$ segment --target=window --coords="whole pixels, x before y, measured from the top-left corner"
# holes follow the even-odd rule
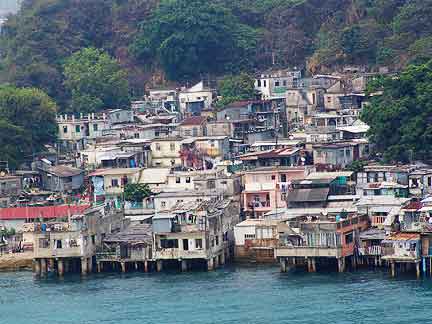
[[[257,80],[257,87],[261,87],[261,80]]]
[[[327,102],[330,103],[332,102],[332,99],[329,95],[327,98]]]
[[[161,248],[178,248],[178,240],[176,239],[162,239],[161,238],[160,243]]]
[[[98,124],[93,124],[93,131],[96,131],[94,132],[98,131]]]
[[[432,177],[428,177],[427,182],[429,187],[431,187],[432,185]]]
[[[255,239],[255,234],[245,234],[244,237],[245,240],[250,239]]]
[[[114,187],[119,187],[119,184],[118,179],[111,179],[111,186]]]
[[[92,244],[95,245],[96,243],[96,235],[92,235],[91,238]]]
[[[63,126],[63,133],[67,133],[68,131],[68,130],[67,126]]]
[[[208,189],[214,189],[216,187],[215,182],[215,180],[209,180],[207,184]]]
[[[179,183],[177,184],[181,183],[181,178],[180,177],[176,177],[176,183]]]
[[[170,149],[172,152],[175,151],[175,143],[170,143]]]
[[[75,128],[76,133],[80,133],[80,129],[81,131],[80,126],[81,125],[76,125]]]
[[[188,251],[189,249],[189,240],[187,239],[183,239],[183,250]]]
[[[285,79],[283,82],[283,86],[287,86],[287,81]]]
[[[57,240],[56,243],[56,248],[58,249],[62,249],[62,241],[61,240]]]
[[[119,120],[120,118],[120,113],[116,113],[116,119]]]
[[[267,86],[266,81],[267,80],[263,80],[263,86],[266,87]]]
[[[286,174],[281,174],[281,182],[287,182],[287,179]]]
[[[140,139],[140,134],[138,133],[134,133],[134,138],[138,139],[139,137]]]
[[[219,244],[219,236],[215,236],[215,243],[217,247]]]
[[[349,233],[345,235],[345,240],[346,244],[349,244],[353,242],[353,232]]]
[[[44,238],[40,238],[39,241],[39,247],[42,248],[49,248],[49,240]]]
[[[203,245],[202,246],[202,242],[203,244],[202,239],[195,239],[195,248],[198,249],[202,249]]]
[[[191,181],[190,177],[186,177],[186,183],[191,183]]]
[[[194,127],[193,130],[193,135],[194,137],[198,136],[198,128]]]
[[[162,150],[161,149],[160,143],[156,143],[156,150],[158,151]]]
[[[166,206],[166,202],[165,201],[161,201],[161,208],[165,208]]]
[[[280,86],[280,82],[279,81],[275,81],[275,87],[279,87]]]

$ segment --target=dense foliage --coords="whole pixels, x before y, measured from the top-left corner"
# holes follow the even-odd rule
[[[146,198],[151,196],[152,192],[148,185],[149,184],[134,183],[130,183],[125,186],[124,191],[124,196],[126,201],[135,202],[141,202]]]
[[[425,161],[432,159],[432,59],[426,63],[418,65],[412,65],[407,68],[396,78],[385,78],[376,83],[376,90],[382,90],[382,95],[373,97],[371,103],[363,112],[362,119],[370,125],[371,140],[376,146],[377,150],[383,153],[385,160],[406,162],[416,158]]]
[[[242,100],[254,99],[256,94],[254,84],[254,78],[246,73],[239,73],[241,74],[231,76],[227,76],[222,79],[219,83],[218,87],[221,98],[217,103],[217,107],[222,107],[226,105],[235,101]]]
[[[138,35],[132,49],[135,55],[144,61],[157,59],[169,77],[173,79],[185,79],[198,77],[207,73],[222,73],[226,71],[235,71],[243,67],[247,67],[253,56],[257,41],[257,33],[250,27],[240,23],[230,10],[219,4],[203,0],[162,0],[149,21],[142,24],[142,29]]]
[[[82,113],[95,112],[108,108],[119,108],[128,107],[129,103],[129,89],[126,74],[120,67],[117,62],[106,53],[94,48],[87,48],[75,53],[71,57],[67,59],[63,67],[65,79],[64,82],[65,88],[71,95],[70,109],[74,112],[84,112]]]
[[[421,63],[428,59],[432,53],[431,30],[432,0],[239,0],[235,1],[221,0],[210,1],[200,0],[26,0],[22,11],[8,20],[2,30],[1,43],[0,79],[14,83],[19,86],[34,86],[42,89],[55,99],[62,109],[71,101],[71,94],[62,86],[64,79],[62,66],[67,58],[80,49],[90,47],[102,49],[118,60],[128,73],[128,78],[134,94],[141,95],[144,83],[165,81],[165,75],[172,79],[197,78],[235,73],[239,71],[290,66],[305,67],[314,72],[330,70],[347,64],[386,65],[399,68],[413,62]]]
[[[52,99],[40,90],[32,88],[16,88],[12,86],[1,86],[0,92],[0,160],[9,161],[10,167],[15,167],[21,162],[32,159],[33,154],[37,154],[44,149],[43,145],[52,142],[55,138],[57,130],[55,120],[56,106]]]

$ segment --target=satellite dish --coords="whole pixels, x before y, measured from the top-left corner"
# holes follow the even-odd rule
[[[3,171],[1,171],[0,174],[1,177],[3,177],[7,174]]]

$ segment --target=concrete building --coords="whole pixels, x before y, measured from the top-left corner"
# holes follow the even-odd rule
[[[286,201],[288,192],[290,188],[292,180],[305,178],[306,169],[303,167],[282,167],[278,168],[272,167],[263,167],[244,172],[244,190],[242,194],[243,209],[247,218],[262,218],[265,213],[278,208],[286,208],[287,206]]]
[[[139,183],[143,168],[117,168],[115,169],[98,169],[88,175],[92,185],[91,193],[93,197],[93,202],[109,201],[113,201],[119,208],[123,202],[123,195],[125,186],[129,183]]]
[[[274,250],[278,244],[278,226],[281,221],[275,220],[253,219],[248,219],[242,222],[241,222],[234,227],[235,247],[235,260],[240,261],[259,262],[272,263],[277,262],[274,256]]]
[[[368,228],[368,219],[367,215],[350,214],[345,212],[339,215],[334,218],[327,215],[318,215],[298,222],[296,228],[290,227],[279,235],[279,244],[275,251],[275,255],[281,263],[281,272],[285,272],[291,267],[296,267],[300,265],[307,266],[308,272],[316,272],[321,267],[330,267],[337,263],[338,272],[346,271],[348,260],[352,268],[355,268],[357,264],[357,259],[355,255],[355,248],[359,239],[360,232]]]
[[[34,244],[33,255],[34,271],[36,275],[43,276],[50,272],[56,272],[59,276],[63,276],[66,272],[79,272],[84,275],[93,272],[96,259],[95,255],[97,246],[101,246],[102,238],[111,233],[117,231],[122,230],[125,225],[123,214],[113,210],[107,210],[103,207],[93,208],[89,209],[80,214],[69,215],[67,219],[61,222],[37,223],[32,228],[28,228],[27,234],[32,235]]]
[[[157,168],[178,166],[182,165],[180,153],[182,146],[183,138],[179,137],[168,137],[166,138],[157,138],[153,139],[151,144],[152,158],[152,166]]]
[[[180,91],[179,95],[179,99],[180,111],[184,116],[200,115],[202,110],[210,108],[214,97],[213,90],[205,87],[202,81],[189,88]]]
[[[206,126],[207,124],[207,118],[203,116],[192,116],[183,120],[178,127],[179,132],[180,136],[185,138],[192,137],[206,136],[207,134],[207,130]]]
[[[154,242],[155,246],[154,253],[158,271],[160,271],[166,266],[174,262],[177,268],[183,271],[193,268],[200,268],[212,270],[225,263],[227,259],[231,257],[234,241],[234,227],[239,221],[239,204],[229,200],[212,200],[208,201],[189,203],[180,203],[167,213],[156,215],[153,219]]]
[[[5,174],[0,174],[0,208],[8,207],[12,203],[20,196],[22,188],[22,181],[20,176],[17,176]]]

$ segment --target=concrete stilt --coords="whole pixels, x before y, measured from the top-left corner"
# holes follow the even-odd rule
[[[125,262],[121,262],[120,265],[121,265],[121,269],[122,273],[126,273],[126,263]]]
[[[135,269],[137,272],[138,268],[138,262],[135,262]]]
[[[281,272],[286,272],[287,270],[287,262],[286,258],[281,258],[280,261]]]
[[[41,274],[41,260],[39,259],[34,259],[33,262],[33,270],[35,275],[40,276]]]
[[[430,267],[429,266],[430,276],[432,276],[432,257],[430,258],[429,259],[429,265]]]
[[[214,267],[216,270],[219,266],[219,259],[217,255],[216,258],[215,256],[213,261],[214,263]]]
[[[91,257],[87,259],[88,261],[88,272],[91,273],[93,272],[93,261],[92,257]]]
[[[418,279],[421,277],[420,266],[420,262],[417,262],[416,265],[416,275]]]
[[[211,258],[207,260],[207,270],[210,271],[214,270],[214,267],[213,258]]]
[[[345,270],[345,258],[343,257],[339,258],[338,259],[338,272],[344,272]]]
[[[316,258],[311,258],[311,260],[312,272],[316,272]]]
[[[395,262],[393,260],[391,263],[391,276],[394,277],[396,276]]]
[[[83,257],[82,259],[81,257],[81,274],[83,275],[87,275],[88,273],[88,262],[87,258]]]
[[[64,260],[63,258],[64,267],[64,271],[65,273],[69,273],[71,271],[70,268],[70,260],[66,258]]]
[[[161,272],[163,267],[162,266],[162,260],[157,260],[156,263],[156,268],[157,272]]]
[[[97,271],[99,274],[102,270],[102,265],[100,261],[98,262],[97,263]]]
[[[225,264],[225,253],[224,250],[220,256],[220,264],[223,265]]]
[[[181,270],[182,272],[186,272],[188,269],[188,265],[187,260],[183,260],[179,261],[181,262]]]
[[[61,277],[63,277],[65,272],[64,265],[64,260],[60,259],[57,260],[58,270],[58,275]]]
[[[351,258],[352,262],[352,266],[353,270],[357,269],[357,259],[356,255],[353,255]]]
[[[41,267],[41,275],[46,275],[47,271],[47,264],[46,259],[40,259]]]
[[[148,272],[148,261],[144,261],[144,272]]]

